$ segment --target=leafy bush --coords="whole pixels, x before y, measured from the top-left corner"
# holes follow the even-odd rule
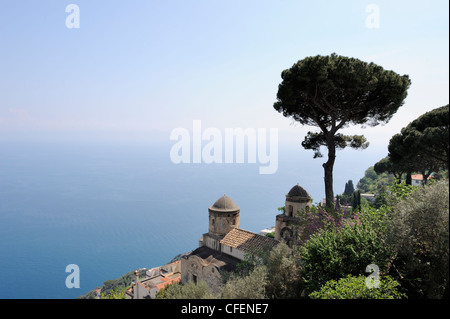
[[[246,276],[241,276],[237,274],[227,281],[222,290],[222,299],[260,299],[265,298],[265,289],[267,282],[267,268],[264,266],[257,266]]]
[[[124,293],[123,289],[117,288],[113,290],[109,290],[108,293],[101,293],[101,299],[125,299],[125,291]]]
[[[355,277],[349,274],[347,277],[339,279],[338,281],[334,280],[330,280],[318,291],[312,293],[308,296],[313,299],[399,299],[406,298],[406,295],[398,291],[400,284],[388,276],[380,278],[379,284],[379,288],[369,288],[366,284],[366,277],[361,275],[362,276]]]
[[[440,181],[428,186],[421,187],[397,203],[392,209],[392,219],[388,239],[388,243],[398,252],[393,264],[395,273],[401,283],[408,291],[409,296],[415,298],[439,298],[448,297],[449,289],[449,188],[448,181]]]
[[[263,251],[258,254],[246,253],[243,260],[239,263],[235,272],[233,273],[224,274],[223,277],[225,279],[224,284],[228,284],[227,289],[231,290],[233,285],[240,284],[237,278],[246,278],[246,280],[253,280],[249,276],[253,274],[256,269],[260,271],[265,270],[264,281],[258,283],[258,287],[264,286],[264,295],[268,298],[295,298],[299,297],[299,267],[299,257],[294,250],[290,249],[287,244],[281,242],[271,250]],[[230,291],[225,294],[230,298]]]
[[[407,198],[417,190],[420,188],[417,186],[409,185],[404,181],[401,182],[396,182],[391,184],[389,188],[390,192],[388,194],[388,202],[391,206],[394,205],[399,201]]]
[[[270,238],[274,238],[275,236],[275,232],[269,232],[271,233],[267,233],[265,236]]]
[[[350,213],[345,209],[338,209],[331,214],[326,211],[323,207],[317,206],[319,207],[313,206],[308,209],[303,210],[298,216],[300,221],[298,225],[296,225],[296,233],[299,235],[295,238],[288,238],[298,245],[302,245],[308,241],[313,234],[319,233],[331,227],[335,229],[340,229],[346,224],[348,219],[353,219],[354,216],[350,218]],[[353,221],[357,222],[356,220]]]
[[[190,281],[184,284],[176,282],[167,286],[159,291],[156,295],[156,299],[213,299],[214,297],[211,290],[207,284],[204,280],[200,280],[196,283]]]
[[[284,243],[280,243],[270,251],[270,253],[265,256],[263,262],[267,269],[266,296],[271,299],[274,298],[296,298],[300,297],[300,289],[299,285],[300,281],[299,272],[300,274],[299,256]]]
[[[378,233],[373,230],[369,225],[362,223],[347,223],[340,229],[330,228],[321,233],[314,234],[306,244],[300,248],[300,252],[303,264],[302,271],[302,275],[305,292],[307,294],[317,290],[329,280],[336,280],[344,277],[349,274],[357,276],[365,273],[366,265],[375,264],[381,269],[383,269],[391,255],[390,248],[384,245]]]

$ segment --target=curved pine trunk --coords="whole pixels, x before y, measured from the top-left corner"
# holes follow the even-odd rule
[[[333,180],[333,169],[335,161],[336,155],[336,150],[333,138],[328,136],[327,140],[328,154],[328,161],[322,165],[324,168],[324,178],[325,190],[326,206],[329,212],[334,212],[334,203]]]

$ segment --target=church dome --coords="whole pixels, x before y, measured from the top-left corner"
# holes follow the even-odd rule
[[[225,212],[236,211],[240,209],[233,200],[229,197],[225,195],[224,195],[215,202],[210,208],[211,210]]]
[[[298,185],[298,184],[291,188],[291,189],[287,195],[287,197],[295,197],[310,198],[310,196],[305,189]]]

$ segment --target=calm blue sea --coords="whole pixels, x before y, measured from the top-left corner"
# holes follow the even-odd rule
[[[230,196],[241,208],[240,227],[255,232],[274,225],[278,207],[284,205],[284,196],[292,186],[298,183],[307,189],[317,203],[323,196],[323,174],[320,160],[313,160],[311,152],[304,151],[298,146],[279,150],[279,169],[274,175],[259,175],[259,164],[173,164],[169,158],[170,143],[135,142],[131,143],[56,141],[2,141],[0,143],[0,298],[74,298],[103,284],[105,280],[117,278],[128,271],[144,267],[149,268],[165,264],[174,256],[196,248],[200,237],[208,228],[208,207],[224,194]],[[356,159],[355,152],[342,160],[341,172],[343,177],[335,182],[343,190],[346,180],[353,178],[355,184],[363,175],[365,169],[373,163]],[[68,264],[77,264],[80,270],[80,288],[66,288],[65,281],[68,274],[65,270]]]

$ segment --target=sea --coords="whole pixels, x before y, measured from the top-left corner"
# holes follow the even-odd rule
[[[312,151],[306,151],[299,145],[279,145],[278,168],[274,174],[259,174],[260,163],[174,163],[169,156],[173,142],[168,139],[160,141],[29,139],[0,139],[0,299],[72,299],[100,286],[107,280],[116,278],[135,269],[156,267],[166,264],[176,255],[188,252],[198,247],[198,239],[208,231],[208,207],[224,194],[231,197],[240,208],[240,227],[255,232],[274,226],[278,208],[284,205],[285,195],[296,183],[307,190],[315,202],[321,201],[324,196],[322,159],[313,159]],[[355,185],[366,169],[380,159],[369,151],[364,158],[359,152],[343,151],[338,156],[335,167],[335,193],[342,192],[347,181],[352,178]],[[67,285],[67,279],[74,274],[66,268],[70,265],[78,265],[79,285]]]

